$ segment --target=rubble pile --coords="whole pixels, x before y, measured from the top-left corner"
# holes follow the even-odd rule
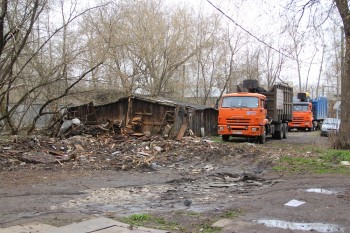
[[[204,138],[190,137],[184,137],[180,140],[173,140],[165,138],[159,135],[134,135],[122,130],[116,133],[117,127],[111,127],[107,128],[96,126],[81,126],[77,125],[75,129],[65,131],[65,137],[57,137],[53,138],[42,136],[14,136],[6,138],[2,138],[0,144],[0,170],[10,170],[23,168],[38,169],[91,169],[102,170],[106,169],[123,170],[129,170],[133,169],[150,171],[154,171],[162,167],[175,167],[181,164],[188,164],[189,159],[192,163],[209,163],[202,169],[207,170],[211,168],[210,162],[214,162],[217,160],[224,160],[231,157],[236,157],[256,155],[261,154],[255,147],[243,145],[216,143]]]

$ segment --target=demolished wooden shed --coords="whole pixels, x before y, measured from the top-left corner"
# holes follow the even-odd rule
[[[118,122],[122,128],[131,129],[133,132],[143,134],[166,134],[172,138],[177,138],[181,137],[187,133],[192,133],[197,136],[210,136],[217,135],[217,129],[218,111],[208,106],[193,104],[161,97],[128,96],[130,97],[124,97],[107,104],[93,106],[93,103],[68,108],[67,115],[69,119],[78,118],[85,124],[102,124],[107,122]]]

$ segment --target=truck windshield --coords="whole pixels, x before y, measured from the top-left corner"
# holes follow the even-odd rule
[[[224,97],[223,100],[222,104],[222,108],[258,108],[258,98],[256,97],[235,96],[230,96],[228,97]]]
[[[297,111],[306,112],[308,111],[308,105],[293,105],[293,111]]]

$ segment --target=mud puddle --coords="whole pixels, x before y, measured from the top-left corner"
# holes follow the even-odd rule
[[[261,179],[253,175],[243,174],[216,173],[215,174],[197,178],[186,178],[174,180],[163,184],[146,185],[141,187],[132,186],[117,188],[102,188],[94,190],[83,190],[87,194],[82,196],[57,205],[51,206],[51,210],[68,209],[74,209],[85,212],[100,214],[108,212],[120,215],[127,215],[135,213],[157,211],[162,212],[164,211],[168,212],[172,210],[188,210],[198,212],[202,212],[214,210],[235,199],[242,195],[270,187],[279,181]]]

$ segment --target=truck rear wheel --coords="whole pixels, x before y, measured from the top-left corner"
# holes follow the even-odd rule
[[[280,140],[281,140],[283,135],[282,134],[283,127],[281,125],[281,130],[279,131],[275,131],[273,135],[273,138]]]
[[[229,135],[222,135],[222,140],[226,142],[230,141],[229,140]]]
[[[283,123],[282,125],[283,133],[282,132],[283,136],[282,134],[283,139],[286,139],[287,137],[288,126],[287,123]]]

